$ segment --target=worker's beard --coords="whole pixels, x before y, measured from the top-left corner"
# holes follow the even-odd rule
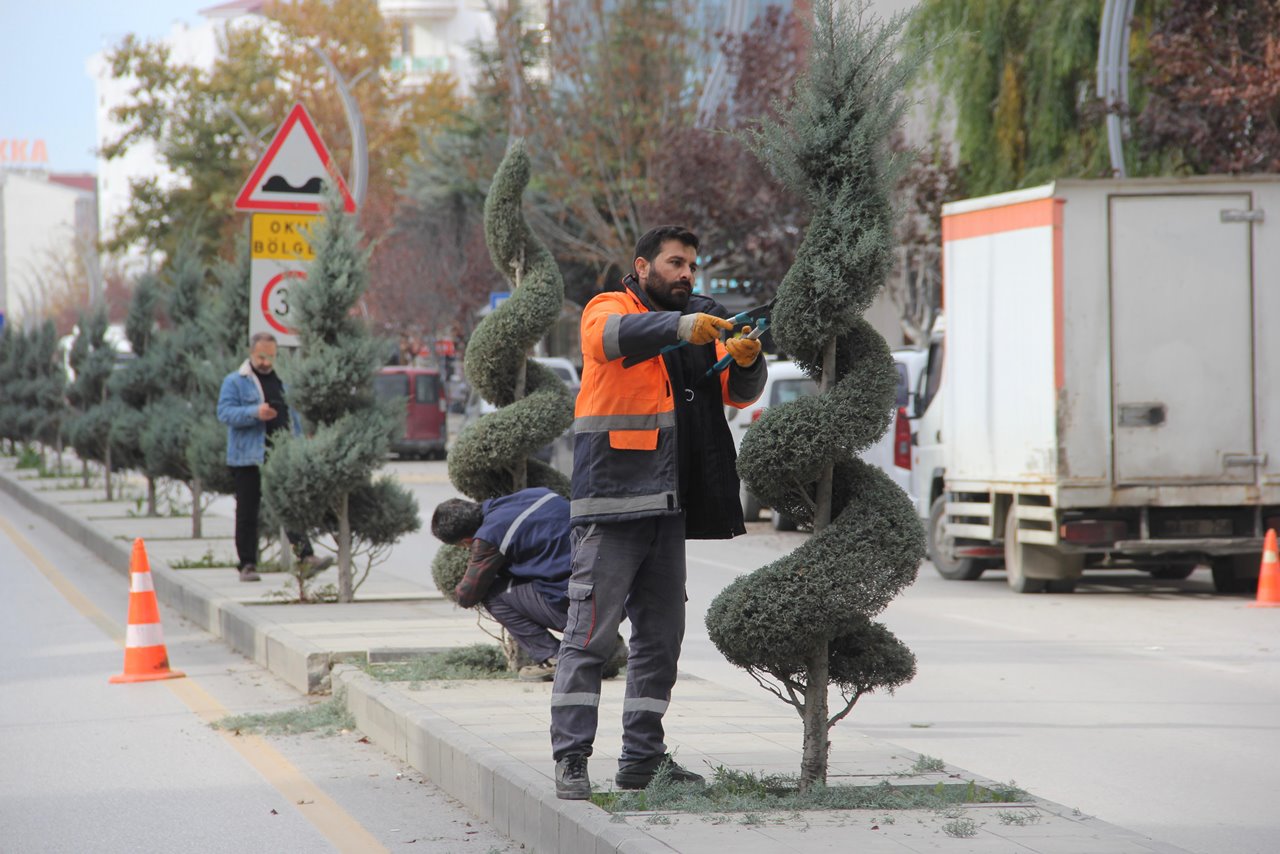
[[[643,289],[660,308],[670,311],[684,311],[688,304],[693,283],[686,279],[667,279],[660,274],[657,269],[651,266]]]

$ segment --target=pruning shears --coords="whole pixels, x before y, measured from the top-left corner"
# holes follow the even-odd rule
[[[746,340],[757,340],[769,327],[769,320],[767,316],[762,316],[755,320],[754,327],[751,331],[743,336]],[[722,371],[727,367],[734,358],[727,354],[718,361],[706,372],[705,376],[709,377]]]
[[[752,331],[747,337],[754,339],[768,329],[768,317],[775,301],[771,300],[769,302],[757,307],[740,312],[727,319],[736,328],[743,325],[749,325],[754,327]],[[661,353],[666,353],[684,346],[689,342],[684,341],[662,347]],[[723,358],[711,371],[718,372],[727,366],[727,361]]]

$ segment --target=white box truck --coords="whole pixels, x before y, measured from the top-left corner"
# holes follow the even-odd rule
[[[915,492],[922,517],[935,509],[930,545],[944,576],[974,579],[1001,557],[1015,592],[1071,591],[1084,567],[1139,567],[1165,578],[1186,577],[1198,564],[1209,563],[1219,592],[1243,592],[1255,586],[1265,529],[1280,526],[1280,239],[1268,235],[1280,219],[1280,178],[1074,180],[948,204],[943,213],[945,333],[935,340],[927,372],[940,374],[926,411],[917,411]]]

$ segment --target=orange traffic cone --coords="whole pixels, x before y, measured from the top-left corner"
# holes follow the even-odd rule
[[[1277,535],[1275,529],[1270,529],[1265,538],[1257,592],[1257,600],[1248,607],[1280,607],[1280,559],[1277,552]]]
[[[127,683],[183,677],[185,673],[170,670],[150,568],[143,541],[140,537],[134,541],[131,558],[130,581],[131,587],[123,674],[110,677],[110,683]]]

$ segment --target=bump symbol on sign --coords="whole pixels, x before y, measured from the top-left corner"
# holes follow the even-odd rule
[[[290,280],[306,280],[306,273],[298,270],[288,270],[277,275],[268,281],[264,289],[261,300],[261,311],[270,326],[282,333],[288,335],[295,335],[297,331],[285,324],[291,309]]]

